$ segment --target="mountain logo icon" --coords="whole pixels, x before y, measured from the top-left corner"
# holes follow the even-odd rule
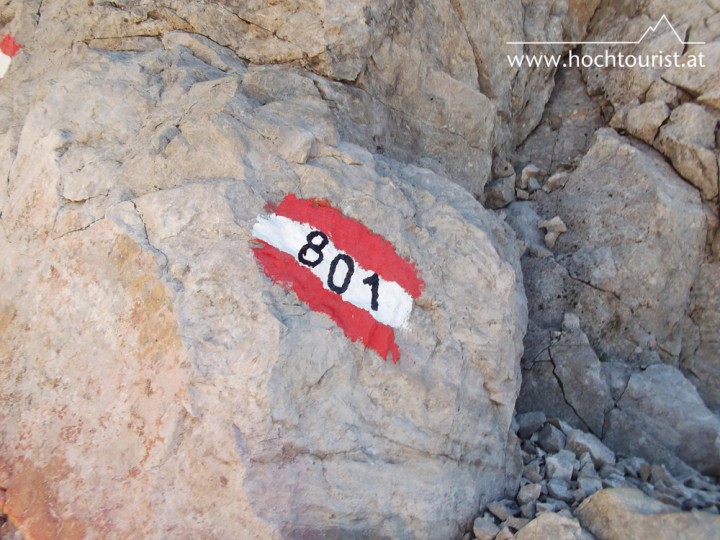
[[[624,44],[639,44],[650,34],[657,32],[663,22],[670,30],[681,44],[688,45],[701,45],[706,43],[699,41],[684,41],[664,13],[655,23],[649,26],[638,40],[634,41],[509,41],[505,44],[512,45],[540,45],[553,44],[572,45],[595,44],[613,45]]]

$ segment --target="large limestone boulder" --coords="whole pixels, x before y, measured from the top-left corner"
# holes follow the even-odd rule
[[[583,526],[600,540],[617,540],[627,538],[652,538],[660,540],[692,540],[698,538],[708,538],[716,536],[720,526],[720,517],[708,512],[681,512],[670,506],[652,499],[635,488],[616,488],[601,490],[584,501],[575,511],[575,515]]]
[[[450,538],[460,533],[480,507],[515,484],[515,438],[508,435],[516,395],[526,311],[516,244],[507,226],[480,206],[469,193],[429,170],[395,162],[342,140],[328,102],[318,93],[312,74],[284,67],[282,87],[263,67],[250,66],[211,40],[175,31],[135,52],[102,52],[77,42],[71,55],[44,57],[25,34],[26,51],[1,83],[2,95],[23,97],[0,101],[2,174],[0,265],[0,485],[6,489],[2,509],[27,535],[74,538],[107,536],[253,538],[307,537]],[[361,339],[352,341],[335,322],[337,312],[310,309],[283,280],[272,281],[254,256],[253,226],[289,194],[332,207],[387,240],[414,267],[426,287],[412,303],[406,326],[394,329],[400,361],[384,360]],[[37,37],[41,44],[44,27],[59,4],[45,1]],[[173,15],[160,10],[148,24],[162,24]],[[125,10],[96,2],[101,10]]]

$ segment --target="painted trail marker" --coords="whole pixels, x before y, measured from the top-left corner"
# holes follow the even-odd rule
[[[11,35],[7,34],[0,39],[0,78],[3,78],[9,68],[12,59],[19,51],[21,47],[14,39]]]
[[[256,257],[269,277],[288,290],[293,290],[299,298],[313,310],[329,315],[351,340],[359,341],[379,354],[385,360],[390,353],[394,363],[399,359],[399,350],[395,340],[394,329],[406,326],[413,306],[413,298],[419,297],[424,287],[415,267],[397,254],[390,243],[357,221],[347,217],[326,201],[317,199],[300,199],[290,193],[278,206],[271,215],[258,217],[252,232],[259,246],[253,248]]]

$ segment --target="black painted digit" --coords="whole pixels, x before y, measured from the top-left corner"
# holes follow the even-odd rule
[[[298,260],[303,264],[312,268],[316,267],[323,261],[324,257],[322,251],[329,242],[328,237],[323,233],[319,231],[313,231],[306,236],[307,243],[300,250],[297,256]],[[308,251],[311,251],[317,254],[317,258],[313,260],[307,258]],[[312,242],[317,238],[321,239],[319,243]]]
[[[379,277],[377,273],[376,273],[363,280],[363,284],[368,284],[371,288],[371,309],[375,311],[379,310]]]
[[[348,289],[354,270],[354,262],[352,258],[345,254],[338,254],[331,263],[327,281],[327,284],[330,290],[338,294],[343,294]],[[337,286],[335,283],[335,275],[338,263],[342,260],[345,264],[347,268],[345,277],[341,286]]]

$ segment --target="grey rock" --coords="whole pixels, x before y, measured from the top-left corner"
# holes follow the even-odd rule
[[[680,368],[695,386],[708,408],[717,414],[720,414],[720,342],[717,338],[717,330],[720,326],[720,262],[707,261],[700,265],[692,290],[688,308],[689,320],[684,333]],[[716,234],[716,243],[720,242],[720,234]]]
[[[634,107],[628,111],[624,122],[624,126],[627,132],[648,144],[652,145],[660,127],[670,115],[670,110],[667,104],[662,101],[650,101]]]
[[[625,478],[622,474],[612,473],[607,475],[603,476],[602,483],[602,487],[607,488],[621,488],[628,487],[628,483]]]
[[[515,200],[515,177],[502,178],[491,181],[485,186],[484,197],[484,207],[491,209],[499,209],[505,207]]]
[[[548,481],[547,485],[548,493],[551,497],[562,501],[569,504],[574,502],[575,500],[573,493],[568,482],[557,479],[553,479]]]
[[[526,244],[529,252],[532,256],[541,257],[552,256],[552,252],[547,249],[544,244],[544,234],[538,229],[537,225],[541,218],[536,212],[532,203],[517,201],[507,206],[501,211],[501,215],[506,216],[507,223],[511,226],[518,238]]]
[[[691,103],[686,103],[675,109],[670,116],[669,122],[660,129],[655,146],[672,161],[673,165],[681,175],[700,190],[706,199],[714,199],[718,194],[718,167],[717,156],[714,150],[716,144],[715,135],[718,118],[707,111],[701,106]]]
[[[536,501],[540,496],[542,488],[541,484],[537,483],[532,483],[521,487],[516,497],[517,501],[520,505],[524,505],[532,501]]]
[[[539,325],[555,326],[567,311],[577,314],[593,348],[601,360],[623,359],[638,364],[651,352],[669,361],[679,357],[681,346],[681,324],[694,276],[702,258],[706,221],[698,192],[688,184],[655,152],[645,147],[636,146],[610,129],[596,131],[593,143],[562,191],[550,193],[540,205],[539,213],[546,215],[561,215],[569,230],[560,237],[555,248],[556,261],[527,261],[523,268],[530,308]]]
[[[656,487],[660,484],[664,484],[666,486],[672,486],[676,484],[676,480],[668,471],[663,465],[651,465],[651,473],[650,480]]]
[[[495,540],[512,540],[516,537],[515,536],[510,529],[506,526],[505,525],[498,533],[495,537]]]
[[[720,421],[704,404],[693,385],[685,379],[680,371],[670,365],[651,365],[645,370],[634,373],[630,379],[626,390],[618,404],[622,412],[631,418],[644,434],[645,438],[654,441],[668,452],[675,455],[689,465],[704,473],[717,474],[720,469]],[[630,442],[623,451],[627,454],[639,455],[652,463],[665,464],[674,474],[685,474],[675,464],[667,459],[665,453],[655,452],[648,448],[634,448]],[[627,435],[623,422],[613,420],[607,435],[613,441],[619,441]]]
[[[562,450],[558,453],[551,456],[547,456],[546,461],[546,477],[549,479],[555,479],[569,483],[572,478],[574,470],[577,468],[577,462],[574,453],[568,450]]]
[[[605,414],[612,408],[613,404],[610,390],[602,373],[601,363],[590,344],[586,335],[581,330],[565,332],[561,338],[550,346],[549,353],[554,369],[554,374],[562,385],[563,396],[565,400],[572,408],[574,413],[582,419],[592,432],[598,434],[602,433]],[[564,419],[572,421],[572,416]],[[575,328],[575,324],[567,326]]]
[[[556,453],[563,449],[564,449],[566,439],[564,433],[559,429],[547,422],[546,424],[538,434],[538,445],[546,451],[550,453]]]
[[[596,437],[592,434],[583,432],[579,430],[571,430],[567,436],[567,449],[573,451],[578,457],[585,452],[589,452],[596,467],[600,467],[604,465],[614,465],[616,461],[615,454]]]
[[[600,477],[594,466],[592,462],[586,463],[578,470],[577,476],[578,480],[584,478],[594,480],[599,480]]]
[[[479,540],[493,540],[500,531],[500,528],[490,519],[482,516],[475,519],[473,525],[473,535]]]
[[[603,488],[603,482],[599,478],[579,477],[577,481],[579,489],[583,492],[583,499],[589,496]]]
[[[534,518],[537,512],[537,505],[540,504],[538,501],[532,500],[527,503],[521,506],[521,516],[525,518],[530,519]]]
[[[527,439],[531,435],[543,427],[546,420],[545,412],[539,411],[532,411],[517,415],[516,420],[518,424],[518,436],[523,439]]]
[[[486,509],[501,521],[505,521],[509,519],[512,515],[505,503],[501,501],[494,501],[489,503]]]
[[[508,519],[505,524],[511,529],[515,531],[518,531],[528,524],[529,519],[525,518],[511,517],[513,518]]]
[[[539,459],[534,459],[525,466],[523,470],[523,477],[527,478],[530,482],[537,483],[541,482],[544,477],[540,469],[540,463]]]
[[[623,470],[625,474],[631,476],[635,478],[640,478],[643,467],[649,466],[646,460],[640,457],[631,457],[629,458],[624,458],[618,461],[617,466]]]

